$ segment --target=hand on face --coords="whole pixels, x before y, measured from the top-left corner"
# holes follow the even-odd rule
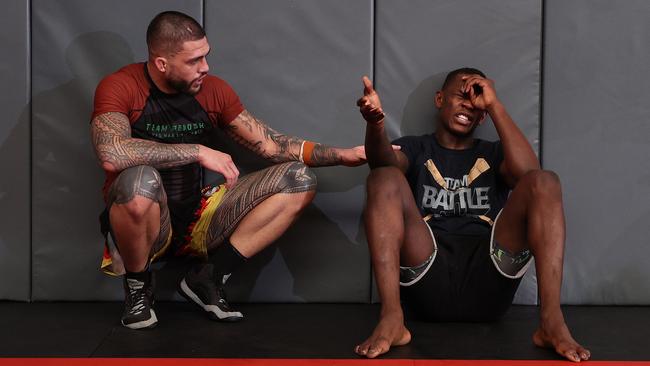
[[[378,94],[374,89],[372,83],[368,77],[364,75],[363,79],[364,89],[364,96],[357,101],[357,106],[359,106],[361,114],[367,122],[376,125],[382,123],[385,116],[383,112]]]
[[[461,77],[462,83],[461,90],[468,95],[471,103],[474,108],[483,110],[485,111],[494,105],[498,100],[494,87],[494,83],[492,80],[484,78],[479,75],[465,75]]]

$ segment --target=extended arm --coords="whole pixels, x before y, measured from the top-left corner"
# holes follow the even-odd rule
[[[384,115],[379,97],[374,89],[370,80],[365,76],[363,77],[364,89],[364,96],[357,101],[360,111],[367,123],[366,130],[365,147],[368,163],[371,169],[387,166],[393,166],[398,167],[403,173],[408,169],[408,161],[405,155],[400,151],[396,151],[389,141],[385,131],[384,122]]]
[[[239,173],[229,155],[208,148],[197,144],[165,144],[131,137],[131,129],[127,116],[121,113],[109,112],[97,116],[92,120],[91,127],[92,138],[96,153],[103,169],[110,172],[118,172],[130,167],[141,165],[147,165],[160,169],[168,168],[198,162],[206,168],[223,174],[226,179],[228,185],[234,184]]]
[[[285,135],[276,131],[245,110],[227,126],[226,131],[233,139],[262,157],[275,162],[302,161],[311,166],[323,166],[340,165],[355,166],[365,163],[365,154],[362,147],[358,147],[346,149],[331,147],[318,143],[308,141],[295,137]]]
[[[492,81],[478,76],[473,75],[463,77],[464,83],[464,91],[469,94],[473,105],[478,108],[485,110],[490,116],[493,122],[502,144],[504,155],[504,160],[500,168],[500,172],[510,187],[514,187],[521,177],[528,172],[532,170],[540,169],[540,164],[531,146],[521,131],[514,122],[506,110],[504,106],[497,97]],[[479,85],[482,92],[477,94],[473,85]]]

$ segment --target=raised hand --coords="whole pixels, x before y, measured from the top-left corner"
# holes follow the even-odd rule
[[[463,81],[462,91],[468,95],[473,106],[478,109],[487,110],[499,102],[495,92],[494,83],[492,80],[484,78],[478,75],[464,75],[461,80]]]
[[[357,101],[357,106],[359,106],[361,114],[368,123],[379,124],[383,122],[385,116],[383,112],[378,94],[374,89],[371,81],[367,76],[363,76],[364,91],[364,96]]]
[[[205,168],[222,174],[226,180],[226,185],[229,189],[236,183],[239,175],[239,172],[232,159],[231,156],[225,153],[200,145],[199,150],[199,163]]]

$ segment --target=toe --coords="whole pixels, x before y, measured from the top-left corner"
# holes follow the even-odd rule
[[[387,350],[380,346],[374,346],[376,347],[371,347],[368,351],[367,357],[370,358],[374,358],[386,352]]]
[[[357,345],[355,348],[355,353],[359,354],[357,355],[365,356],[367,355],[370,344],[367,342],[365,342],[360,345]]]
[[[575,362],[580,362],[581,360],[581,359],[578,354],[575,350],[570,350],[566,351],[562,354],[569,360]]]
[[[582,347],[579,347],[578,350],[578,354],[579,354],[581,359],[583,360],[587,360],[590,359],[591,354],[590,351]]]
[[[388,351],[390,347],[390,342],[383,338],[380,338],[373,343],[368,350],[368,354],[366,355],[370,358],[374,358]]]

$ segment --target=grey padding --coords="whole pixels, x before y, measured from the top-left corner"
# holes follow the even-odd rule
[[[6,51],[0,61],[0,75],[6,86],[0,102],[7,118],[0,126],[0,236],[0,299],[19,300],[121,300],[121,282],[99,273],[102,248],[97,219],[102,206],[100,190],[104,178],[90,145],[89,122],[95,86],[103,76],[128,63],[146,59],[145,30],[150,19],[161,10],[178,9],[205,21],[212,50],[209,59],[212,72],[231,83],[248,109],[279,131],[334,145],[349,146],[363,143],[364,126],[354,103],[361,94],[361,75],[373,76],[387,112],[390,137],[433,131],[432,95],[447,71],[460,66],[477,66],[495,80],[498,94],[536,150],[541,147],[544,167],[558,172],[562,180],[567,219],[567,241],[562,302],[576,304],[650,304],[649,226],[650,85],[650,2],[643,0],[499,0],[489,1],[397,0],[205,1],[11,0],[2,4],[0,44]],[[252,301],[328,301],[365,302],[372,297],[369,259],[361,217],[367,168],[318,168],[319,191],[312,205],[276,245],[258,255],[230,281],[232,299]],[[172,288],[187,263],[168,264],[159,277],[159,299],[178,299]],[[217,144],[234,153],[244,173],[264,165],[252,154],[223,141]],[[536,302],[535,276],[532,270],[521,286],[515,302],[531,304]],[[492,140],[497,135],[488,121],[477,133]],[[540,85],[544,91],[540,146]],[[540,52],[543,48],[544,79],[540,81]]]
[[[146,60],[145,32],[148,24],[155,14],[165,10],[180,10],[202,20],[202,4],[199,0],[180,3],[172,0],[154,0],[142,1],[32,0],[33,61],[33,86],[32,93],[33,117],[33,300],[123,300],[121,281],[102,274],[98,269],[101,260],[103,239],[99,232],[98,216],[103,206],[101,195],[103,174],[97,162],[91,145],[89,124],[95,87],[102,77],[131,62]]]
[[[0,176],[0,298],[12,300],[29,300],[31,283],[30,252],[30,135],[29,76],[29,0],[12,0],[3,3],[0,25],[0,49],[4,50],[0,62],[0,79],[4,85],[0,105],[4,117],[0,123],[0,165],[2,169]]]
[[[562,301],[572,304],[650,304],[650,298],[650,244],[650,118],[650,2],[642,0],[578,0],[574,1],[546,1],[545,60],[544,64],[543,159],[545,167],[556,171],[562,179],[568,229]]]
[[[248,110],[278,131],[331,145],[348,147],[363,144],[365,127],[355,105],[362,89],[361,76],[372,72],[371,0],[359,1],[283,0],[268,2],[246,1],[205,1],[206,29],[212,50],[208,58],[212,72],[229,82],[239,95]],[[291,229],[270,248],[258,256],[229,281],[233,288],[230,292],[234,299],[251,301],[366,302],[370,296],[370,271],[369,258],[360,218],[364,200],[364,182],[368,171],[366,167],[353,168],[338,167],[313,169],[318,177],[318,193],[313,203]],[[236,160],[248,172],[262,164],[236,148]]]
[[[465,0],[460,1],[420,0],[406,2],[398,0],[376,0],[376,11],[375,86],[381,98],[383,107],[387,115],[387,128],[392,138],[407,135],[420,135],[434,132],[436,113],[433,98],[448,71],[461,67],[474,67],[481,70],[494,80],[498,95],[514,119],[536,149],[539,137],[539,104],[541,17],[541,3],[535,0],[504,0],[484,2]],[[523,280],[519,291],[515,298],[515,303],[536,304],[535,272],[531,269]],[[490,120],[486,121],[477,131],[477,136],[491,140],[498,139]],[[376,290],[372,299],[377,300]]]

